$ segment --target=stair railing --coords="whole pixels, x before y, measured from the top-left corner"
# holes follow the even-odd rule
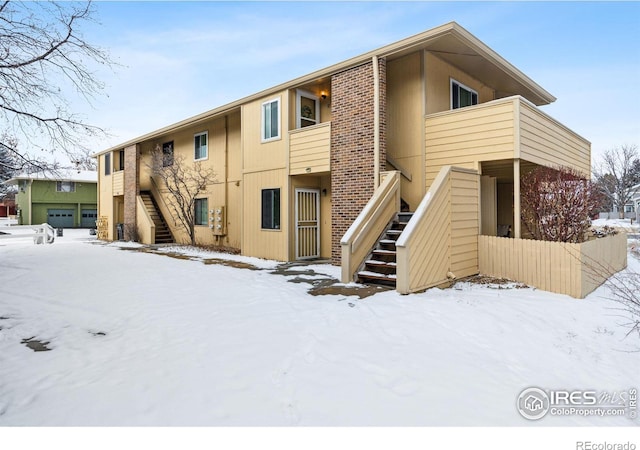
[[[166,223],[167,213],[170,215],[172,210],[169,206],[165,201],[160,189],[153,176],[150,176],[151,184],[151,193],[153,198],[157,204],[158,209],[160,214],[164,217]]]
[[[420,291],[455,279],[457,275],[466,276],[467,273],[455,273],[453,255],[465,250],[467,257],[477,257],[478,211],[478,173],[473,170],[449,166],[443,166],[405,228],[396,242],[396,290],[402,294]],[[456,223],[475,222],[475,227],[464,228],[465,236],[459,236],[462,230],[456,230]],[[470,249],[460,249],[470,239],[473,243]]]
[[[400,171],[390,171],[381,173],[382,181],[369,201],[346,232],[341,240],[341,282],[347,283],[352,281],[355,273],[371,250],[377,239],[383,232],[389,222],[400,209]]]
[[[139,241],[144,244],[155,244],[156,228],[155,224],[152,219],[142,198],[139,194],[136,198],[137,205],[136,210],[136,221]]]

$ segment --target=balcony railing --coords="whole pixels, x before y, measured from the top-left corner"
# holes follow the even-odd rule
[[[518,96],[514,96],[477,105],[438,113],[426,116],[425,133],[427,186],[431,184],[442,166],[447,165],[476,169],[479,162],[520,158],[540,165],[572,167],[590,176],[590,143],[586,140],[543,112],[524,98]]]
[[[117,171],[112,173],[112,188],[114,196],[124,195],[124,171]]]
[[[329,172],[330,166],[331,122],[326,122],[320,124],[290,131],[290,174],[295,175],[315,173]]]

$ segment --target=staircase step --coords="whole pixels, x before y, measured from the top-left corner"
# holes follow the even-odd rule
[[[358,278],[360,282],[368,283],[381,284],[389,286],[395,286],[396,282],[396,275],[394,274],[386,275],[374,272],[366,271],[358,272]]]
[[[365,263],[365,269],[366,271],[379,273],[385,275],[396,274],[396,267],[397,267],[395,262],[389,262],[374,260],[366,260]]]

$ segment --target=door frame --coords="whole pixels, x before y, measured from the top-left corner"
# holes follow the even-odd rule
[[[294,200],[295,204],[294,213],[295,252],[295,259],[298,260],[314,259],[319,258],[321,249],[320,240],[321,235],[320,228],[321,223],[320,218],[321,209],[320,206],[320,189],[314,188],[295,188],[294,193]],[[299,203],[298,194],[301,193],[310,193],[315,194],[315,205],[316,215],[315,213],[316,221],[316,244],[315,255],[305,256],[300,256],[299,247],[299,233],[300,227],[299,222]],[[307,223],[311,221],[303,221]]]

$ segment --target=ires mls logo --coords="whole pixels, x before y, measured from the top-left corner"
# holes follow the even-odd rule
[[[598,392],[594,390],[546,390],[536,387],[530,387],[521,392],[517,400],[517,409],[521,416],[529,420],[540,420],[548,414],[559,416],[577,415],[582,416],[623,416],[628,414],[630,419],[637,419],[637,389],[633,388],[626,390],[611,392]]]
[[[532,420],[539,420],[547,414],[550,408],[550,399],[546,392],[539,388],[535,387],[531,387],[522,391],[517,400],[517,408],[519,412],[525,419]]]

